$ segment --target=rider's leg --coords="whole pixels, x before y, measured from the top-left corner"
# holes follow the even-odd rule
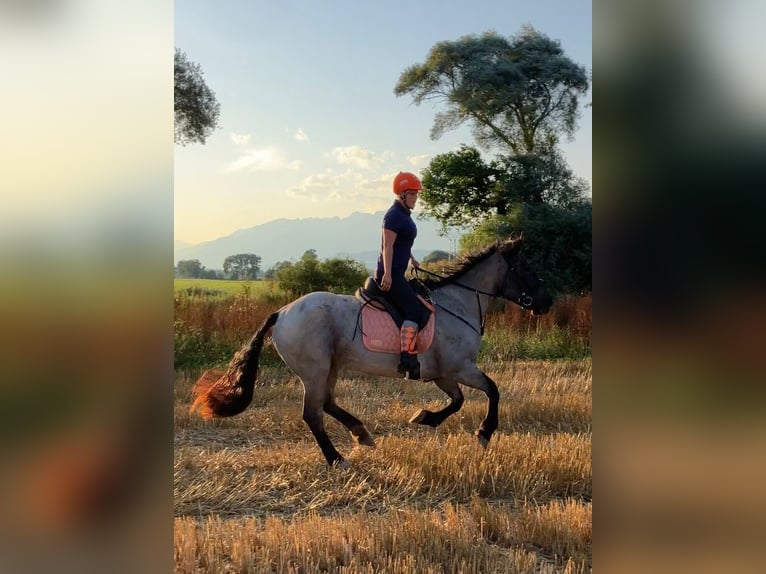
[[[402,277],[393,280],[391,288],[391,294],[402,310],[404,318],[400,333],[401,345],[400,362],[398,366],[398,372],[405,374],[410,379],[420,379],[420,366],[415,351],[418,329],[419,302],[413,289],[407,281]]]

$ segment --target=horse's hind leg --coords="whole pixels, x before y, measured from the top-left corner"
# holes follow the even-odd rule
[[[375,448],[376,446],[374,441],[362,422],[354,416],[336,404],[335,402],[328,399],[325,403],[324,407],[324,411],[343,424],[350,432],[356,441],[361,445]]]
[[[376,446],[374,441],[362,422],[349,412],[338,406],[335,400],[335,383],[337,379],[337,370],[333,368],[328,377],[327,383],[328,393],[325,399],[324,406],[324,412],[335,418],[348,429],[358,444],[374,448]]]
[[[425,409],[420,409],[408,422],[426,425],[436,428],[449,416],[460,410],[464,401],[464,396],[456,380],[452,379],[443,378],[434,380],[435,384],[450,397],[450,403],[442,409],[436,412],[432,412]]]
[[[323,414],[323,408],[326,396],[326,387],[324,381],[315,381],[303,379],[304,389],[303,420],[307,423],[326,459],[329,465],[336,465],[342,468],[347,468],[351,465],[340,454],[333,445],[324,427]]]

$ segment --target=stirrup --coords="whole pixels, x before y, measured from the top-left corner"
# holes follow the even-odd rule
[[[420,364],[417,358],[417,354],[414,354],[406,352],[402,352],[400,357],[400,362],[396,370],[400,373],[405,374],[406,378],[412,380],[420,380]]]

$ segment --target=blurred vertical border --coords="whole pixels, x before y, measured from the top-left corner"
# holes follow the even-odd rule
[[[766,18],[765,3],[747,0],[723,3],[672,0],[643,2],[597,2],[594,8],[595,227],[594,320],[595,567],[604,572],[761,572],[766,554],[763,542],[766,474],[764,404],[766,312],[766,242],[763,227],[766,204],[766,61],[761,27]]]
[[[173,3],[168,0],[3,0],[0,4],[0,50],[3,72],[0,189],[0,449],[0,572],[169,572],[172,568],[172,337],[173,113]]]

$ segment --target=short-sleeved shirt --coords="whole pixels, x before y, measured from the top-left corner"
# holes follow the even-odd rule
[[[392,275],[404,275],[408,266],[412,248],[417,234],[417,228],[408,209],[400,201],[395,201],[384,216],[382,227],[397,234],[393,247],[392,268]],[[381,278],[384,272],[383,263],[383,246],[381,237],[381,248],[377,266],[377,277]]]

